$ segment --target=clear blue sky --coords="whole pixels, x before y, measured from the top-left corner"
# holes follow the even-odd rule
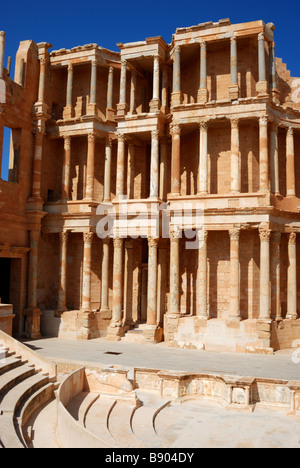
[[[36,42],[50,42],[55,50],[62,48],[69,48],[90,43],[94,43],[112,50],[118,50],[116,43],[143,40],[147,37],[161,35],[167,42],[171,42],[172,35],[178,27],[186,27],[207,21],[217,21],[222,18],[230,18],[232,23],[246,22],[261,19],[266,22],[271,22],[275,23],[276,57],[282,57],[293,77],[300,77],[300,0],[281,2],[274,0],[231,1],[211,0],[202,1],[198,0],[142,0],[114,1],[92,0],[84,2],[62,0],[55,2],[25,0],[21,1],[16,0],[12,2],[6,1],[2,3],[0,13],[0,30],[6,31],[6,60],[9,55],[14,58],[20,41],[30,39]]]

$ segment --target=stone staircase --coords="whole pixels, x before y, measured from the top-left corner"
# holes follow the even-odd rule
[[[143,333],[144,329],[148,326],[145,324],[136,324],[133,328],[128,331],[122,339],[121,341],[131,343],[143,343],[144,341],[144,335]]]
[[[27,448],[28,434],[22,430],[31,415],[40,405],[50,401],[54,396],[54,392],[56,388],[55,377],[49,375],[49,373],[17,352],[4,345],[0,345],[0,448]]]

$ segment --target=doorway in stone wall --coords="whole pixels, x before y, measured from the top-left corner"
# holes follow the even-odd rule
[[[11,259],[9,258],[0,258],[0,295],[1,303],[4,304],[10,304],[10,288],[11,266]]]

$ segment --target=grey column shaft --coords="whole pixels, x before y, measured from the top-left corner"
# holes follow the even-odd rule
[[[180,63],[180,49],[179,47],[175,47],[174,55],[173,74],[173,92],[180,92],[181,90],[181,82]]]
[[[200,44],[200,89],[206,89],[207,87],[207,46],[205,42]]]
[[[107,97],[107,108],[112,108],[113,106],[113,74],[114,70],[113,67],[110,67],[109,69],[108,78]]]
[[[265,47],[265,38],[263,34],[259,34],[258,39],[258,52],[259,72],[259,81],[266,81],[266,66]]]
[[[111,168],[112,148],[112,143],[110,139],[107,139],[105,149],[105,164],[104,185],[104,201],[110,201],[111,199]]]
[[[275,44],[274,42],[270,44],[269,51],[270,62],[269,63],[270,67],[269,72],[270,70],[270,87],[272,90],[277,88],[277,84],[276,67],[275,48]]]
[[[120,104],[125,104],[126,102],[126,82],[127,66],[126,61],[122,61],[121,67],[120,84]]]
[[[96,104],[97,88],[97,64],[96,62],[92,62],[91,67],[91,77],[90,96],[90,103]]]
[[[73,92],[73,67],[71,64],[68,68],[67,88],[67,100],[66,105],[68,106],[72,106]]]
[[[231,84],[238,84],[238,73],[237,54],[237,41],[235,37],[231,38]]]

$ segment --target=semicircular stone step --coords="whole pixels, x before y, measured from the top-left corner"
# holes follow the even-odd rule
[[[136,407],[125,402],[118,401],[112,410],[109,417],[108,422],[108,427],[110,432],[117,443],[118,447],[123,448],[139,448],[143,447],[142,443],[138,441],[133,433],[131,423],[133,415],[136,409]]]
[[[100,438],[105,442],[114,447],[117,447],[117,443],[109,431],[108,426],[108,420],[111,412],[116,404],[116,401],[112,398],[105,398],[101,396],[90,407],[86,414],[85,419],[85,428],[96,436]]]
[[[90,408],[100,396],[99,394],[90,392],[81,392],[72,399],[69,403],[66,408],[75,420],[79,422],[81,425],[85,426],[85,419],[88,412]]]
[[[21,381],[34,374],[35,370],[34,366],[22,365],[18,367],[7,372],[0,377],[0,405],[6,391],[13,387]]]
[[[12,357],[8,357],[2,360],[0,360],[0,376],[9,371],[23,364],[21,360],[16,358],[13,355]]]
[[[27,378],[10,389],[8,393],[4,396],[0,404],[1,411],[6,412],[11,412],[15,413],[21,401],[25,399],[30,395],[40,388],[45,385],[49,382],[49,378],[41,374],[36,374]]]

